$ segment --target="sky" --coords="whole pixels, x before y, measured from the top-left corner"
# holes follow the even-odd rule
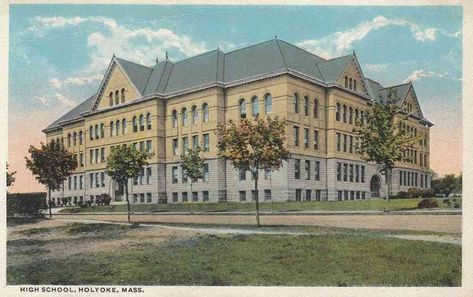
[[[462,162],[462,8],[450,6],[409,7],[339,6],[238,6],[98,5],[10,5],[9,92],[9,146],[8,159],[11,170],[17,171],[15,184],[10,188],[10,192],[44,191],[25,166],[24,157],[28,155],[29,145],[37,145],[45,139],[42,129],[96,92],[106,69],[113,55],[149,66],[154,65],[156,58],[163,60],[166,51],[173,62],[220,47],[225,52],[277,37],[326,58],[333,58],[355,51],[365,76],[373,79],[386,86],[412,81],[425,117],[435,124],[431,129],[431,168],[440,175],[461,172]]]

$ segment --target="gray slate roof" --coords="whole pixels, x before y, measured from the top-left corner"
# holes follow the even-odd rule
[[[189,90],[211,84],[220,83],[226,85],[263,76],[291,71],[297,72],[319,81],[323,84],[335,83],[354,56],[353,54],[326,60],[287,42],[277,39],[267,41],[225,53],[219,49],[208,52],[177,62],[173,62],[167,59],[149,67],[114,57],[115,61],[119,64],[133,84],[143,96],[156,94],[166,96],[177,92]],[[60,122],[74,119],[84,112],[92,110],[95,94],[78,106],[51,124],[45,131],[60,127]],[[367,79],[369,94],[374,100],[381,100],[386,93],[386,89],[377,82]],[[408,88],[403,85],[396,86],[398,96],[404,98]]]

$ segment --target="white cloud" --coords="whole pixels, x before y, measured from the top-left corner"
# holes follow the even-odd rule
[[[55,94],[54,96],[57,100],[58,102],[67,107],[71,108],[76,106],[77,105],[74,101],[69,98],[66,97],[62,94]]]
[[[42,96],[41,97],[37,97],[37,98],[42,104],[47,106],[48,104],[49,106],[49,102],[48,99]]]
[[[38,29],[49,27],[53,27],[55,28],[62,27],[70,25],[77,25],[87,20],[85,18],[77,17],[70,18],[58,17],[46,17],[38,16],[34,18],[34,22],[33,26],[29,27],[28,30],[33,31],[40,30]]]
[[[61,88],[62,85],[58,78],[51,78],[49,81],[50,86],[54,88]]]
[[[441,73],[437,73],[432,71],[420,70],[414,70],[404,81],[404,83],[406,83],[410,81],[418,81],[424,78],[428,78],[433,77],[441,78],[445,77],[448,73],[447,72]]]
[[[64,80],[65,85],[66,84],[70,84],[80,86],[87,84],[93,83],[95,81],[99,80],[99,81],[103,79],[102,75],[93,75],[95,76],[79,77],[69,77]]]
[[[330,58],[346,54],[348,50],[352,48],[352,44],[363,39],[371,32],[387,26],[397,26],[409,28],[412,34],[415,39],[422,42],[427,41],[435,41],[437,36],[437,28],[428,28],[424,30],[420,29],[417,24],[401,19],[389,19],[383,16],[378,16],[370,21],[363,22],[356,27],[349,30],[336,32],[320,39],[308,40],[301,41],[296,45],[303,47],[312,52],[324,58]]]

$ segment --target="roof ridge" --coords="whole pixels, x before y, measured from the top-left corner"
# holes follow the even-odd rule
[[[279,52],[282,58],[283,62],[285,66],[285,69],[288,70],[288,67],[285,59],[279,44],[279,42],[277,38],[275,38],[276,43],[279,50]]]
[[[169,82],[170,78],[171,77],[174,66],[174,63],[170,62],[172,61],[169,61],[171,66],[171,69],[165,83],[163,90],[163,94],[167,93],[166,92],[166,89]],[[164,71],[163,74],[164,76]]]
[[[274,40],[274,38],[269,40],[264,41],[254,44],[249,45],[241,48],[235,49],[225,53],[224,51],[225,56],[227,54],[228,54],[236,52],[242,50],[253,47],[260,45],[264,43],[269,42]]]
[[[329,61],[328,60],[317,55],[301,47],[300,47],[288,42],[281,39],[278,39],[281,41],[291,46],[301,50],[311,55],[321,59],[325,61]]]
[[[134,64],[138,66],[144,67],[149,69],[151,70],[154,68],[144,65],[140,64],[135,62],[120,58],[116,56],[114,57],[118,60],[124,61],[129,63]]]
[[[173,62],[169,60],[167,60],[173,64],[177,64],[194,58],[205,55],[206,54],[212,53],[213,52],[218,50],[216,49],[213,50],[204,52],[200,54],[198,54],[194,56],[189,57],[179,61]]]
[[[391,86],[384,87],[381,89],[385,89],[397,87],[409,84],[411,84],[410,80],[409,82],[395,85]]]
[[[345,55],[330,59],[331,60],[326,60],[320,63],[317,64],[320,64],[333,61],[334,60],[335,60],[347,57],[352,57],[355,55],[351,54],[347,54],[349,55]]]

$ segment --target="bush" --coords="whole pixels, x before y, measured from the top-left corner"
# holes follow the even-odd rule
[[[426,198],[433,197],[435,193],[434,192],[432,189],[425,189],[421,191],[421,196],[422,198]]]
[[[460,208],[460,205],[457,203],[455,203],[454,206],[454,208]]]
[[[395,197],[392,198],[396,198],[403,199],[410,198],[409,193],[404,191],[400,191],[400,193],[399,191]]]
[[[419,209],[430,208],[434,208],[438,207],[438,204],[437,200],[433,199],[422,199],[418,204],[417,208]]]
[[[422,190],[421,190],[417,188],[409,188],[408,191],[409,197],[412,198],[420,198],[422,195],[423,194]]]
[[[43,215],[42,211],[47,209],[46,198],[46,193],[19,193],[15,194],[7,194],[7,217],[29,216],[33,216],[38,217]]]
[[[63,197],[62,196],[61,201],[64,206],[67,206],[68,205],[68,201],[67,197]]]
[[[100,194],[100,199],[102,203],[102,205],[110,205],[112,199],[111,198],[108,194],[102,194],[101,196]]]
[[[443,203],[449,204],[450,200],[447,198],[443,200]]]

